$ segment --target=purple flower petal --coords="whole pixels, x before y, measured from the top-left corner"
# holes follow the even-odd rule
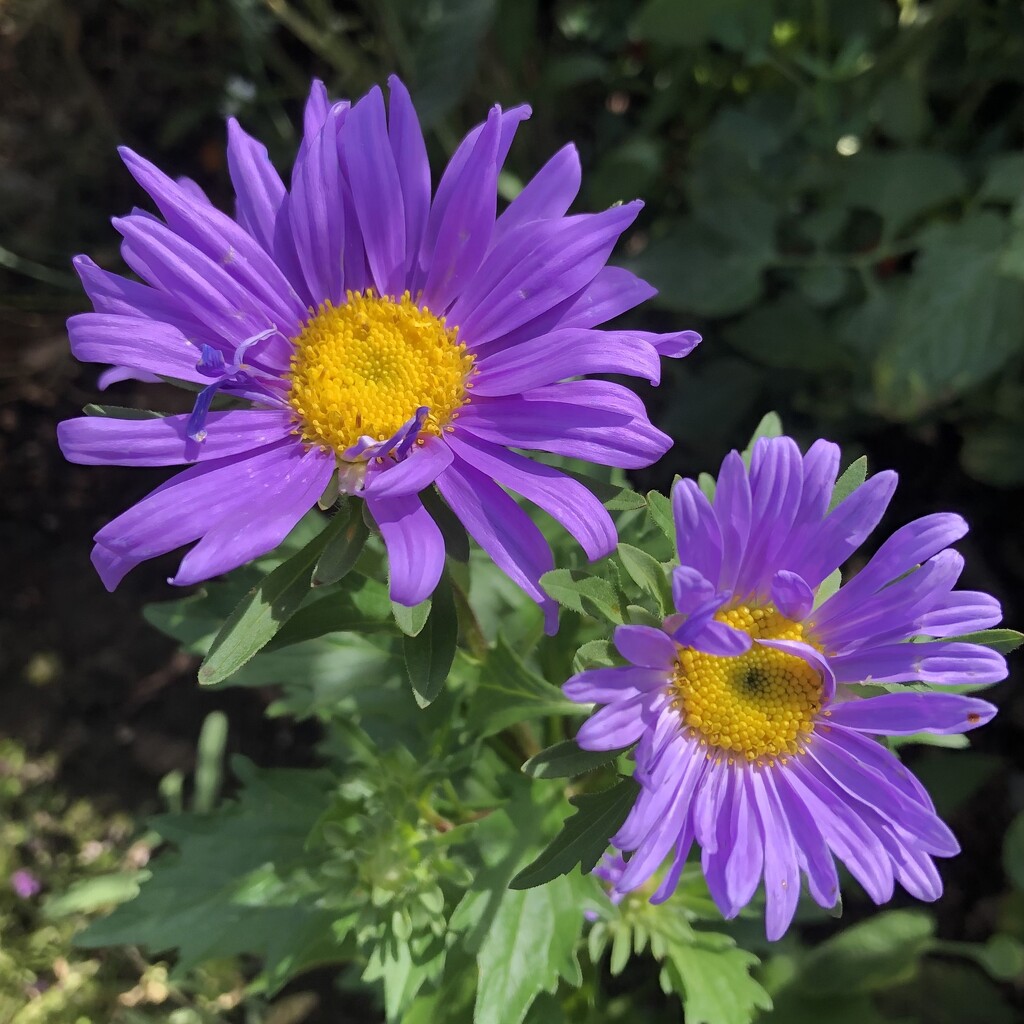
[[[576,674],[562,686],[563,693],[570,699],[578,703],[612,703],[631,699],[665,685],[668,678],[664,670],[641,668],[630,665],[589,670]]]
[[[688,616],[715,597],[715,589],[711,582],[696,569],[685,564],[674,567],[672,574],[672,585],[673,603],[678,612]]]
[[[425,143],[419,121],[407,89],[397,77],[393,75],[388,78],[390,93],[388,132],[401,189],[405,219],[406,252],[403,266],[408,277],[416,266],[430,208],[431,178]]]
[[[712,583],[717,585],[721,577],[723,542],[721,529],[711,504],[695,482],[684,478],[676,483],[672,491],[673,511],[680,565],[691,567]]]
[[[733,589],[738,594],[766,594],[778,559],[778,552],[786,546],[792,524],[798,510],[802,491],[803,464],[799,450],[791,438],[761,438],[756,444],[752,453],[750,473],[750,524],[742,563],[733,580]]]
[[[439,491],[470,534],[502,570],[545,610],[547,629],[553,631],[557,624],[557,605],[540,587],[540,576],[555,567],[550,547],[539,530],[511,498],[494,483],[478,471],[457,458],[436,480]]]
[[[651,698],[646,692],[635,697],[610,704],[593,714],[580,728],[576,737],[577,744],[584,750],[612,750],[630,745],[637,740],[645,728],[650,714]]]
[[[814,600],[814,593],[800,575],[787,570],[780,570],[772,577],[770,593],[771,600],[783,615],[792,620],[799,621],[804,619],[812,609]]]
[[[741,769],[737,773],[737,783],[734,789],[732,811],[734,821],[732,830],[733,842],[727,853],[724,877],[727,901],[735,913],[752,899],[762,876],[764,853],[764,843],[756,815],[750,771]]]
[[[792,783],[791,774],[784,771],[771,771],[765,775],[766,781],[773,786],[782,812],[785,816],[793,835],[798,856],[807,877],[811,895],[820,906],[827,908],[834,907],[839,897],[839,881],[834,861],[819,825]]]
[[[456,431],[448,436],[448,443],[459,457],[502,486],[522,495],[552,516],[579,542],[590,559],[602,558],[613,550],[617,542],[616,530],[609,514],[599,500],[581,483],[552,468],[530,460],[504,448]]]
[[[149,162],[124,146],[119,151],[126,166],[138,183],[154,200],[170,228],[214,262],[268,312],[276,327],[286,336],[295,334],[306,313],[305,307],[274,260],[238,223],[205,202],[197,202],[188,192]]]
[[[1002,609],[999,601],[989,595],[974,591],[956,591],[936,599],[930,611],[920,617],[919,626],[922,634],[939,638],[958,635],[989,628],[998,624],[1002,618]]]
[[[74,463],[88,465],[162,466],[209,460],[254,451],[283,439],[294,430],[294,421],[288,413],[275,410],[241,409],[209,413],[206,421],[207,439],[200,444],[189,440],[186,433],[189,415],[180,415],[142,420],[125,420],[89,416],[64,421],[58,425],[58,441],[65,458]]]
[[[514,328],[529,321],[584,287],[605,264],[618,237],[633,222],[642,204],[635,202],[597,214],[569,217],[557,222],[538,222],[526,229],[536,231],[540,241],[529,256],[512,266],[491,291],[485,294],[471,288],[452,310],[452,317],[475,347],[500,337]],[[489,259],[505,261],[496,248]],[[486,261],[481,268],[481,274],[489,274]]]
[[[1005,658],[996,652],[976,644],[936,641],[925,643],[902,643],[870,647],[829,659],[838,682],[892,683],[917,681],[950,685],[987,684],[1002,681],[1008,674]]]
[[[734,450],[724,460],[719,474],[713,508],[722,534],[722,565],[720,573],[719,587],[727,580],[731,590],[741,566],[748,539],[752,512],[750,486],[742,458]]]
[[[340,141],[344,153],[347,176],[372,278],[379,295],[400,295],[403,290],[406,266],[406,218],[401,181],[388,133],[383,95],[379,87],[375,87],[350,109]]]
[[[423,302],[434,311],[446,310],[461,292],[478,268],[487,250],[494,227],[496,208],[496,187],[500,130],[500,108],[494,107],[472,150],[467,156],[453,185],[453,191],[447,202],[443,203],[441,186],[428,219],[424,243],[431,246],[423,292]]]
[[[879,838],[868,826],[860,812],[863,808],[851,805],[837,785],[823,773],[814,774],[807,769],[806,758],[790,761],[786,776],[796,795],[807,807],[830,848],[849,870],[877,905],[888,901],[893,895],[894,879],[891,863]]]
[[[812,773],[819,768],[846,793],[875,810],[884,817],[899,822],[900,826],[919,839],[929,851],[941,855],[949,856],[958,852],[959,846],[947,826],[931,811],[907,796],[879,773],[863,765],[840,745],[831,741],[819,733],[815,737],[807,756],[808,768]]]
[[[195,383],[208,384],[208,378],[196,368],[202,351],[176,328],[168,324],[143,318],[92,313],[85,313],[72,316],[67,323],[72,352],[79,361],[107,363]]]
[[[535,390],[527,395],[507,398],[476,399],[460,411],[459,428],[479,438],[510,447],[540,450],[622,468],[637,468],[653,464],[671,445],[671,438],[650,424],[642,410],[626,412],[630,403],[623,400],[624,388],[606,381],[571,381]]]
[[[578,153],[574,145],[570,144],[557,151],[526,185],[496,221],[492,245],[498,245],[509,231],[532,221],[562,218],[578,193],[581,182],[581,169]]]
[[[276,255],[274,242],[277,222],[286,194],[285,186],[269,158],[266,147],[246,133],[234,118],[228,118],[227,160],[229,171],[236,195],[236,216],[239,223],[269,254]]]
[[[354,283],[344,279],[343,242],[350,234],[358,236],[357,224],[346,220],[344,203],[339,201],[342,190],[341,170],[337,145],[339,122],[347,112],[335,106],[316,132],[307,134],[306,144],[294,164],[288,214],[295,251],[309,294],[313,296],[315,306],[328,301],[336,305],[340,304],[346,288],[354,289]]]
[[[942,734],[965,732],[988,722],[996,714],[996,707],[985,701],[960,695],[936,693],[903,693],[883,695],[831,705],[827,712],[831,722],[864,732],[888,735],[906,735],[924,731]]]
[[[216,532],[223,545],[216,571],[221,573],[255,556],[247,537],[233,535],[236,522],[249,527],[249,515],[265,506],[279,529],[294,515],[291,526],[315,503],[330,478],[334,462],[315,450],[305,454],[301,445],[288,440],[256,451],[196,465],[178,474],[96,533],[93,560],[107,588],[111,590],[134,565]],[[274,541],[255,554],[261,554],[276,545]],[[235,553],[242,556],[231,565]],[[187,575],[179,583],[191,582]]]
[[[624,625],[616,627],[614,634],[614,643],[620,654],[632,663],[645,668],[667,670],[675,667],[677,655],[677,645],[662,631],[653,627],[641,625]]]
[[[415,494],[429,486],[452,463],[454,456],[452,450],[442,439],[428,435],[420,445],[415,445],[404,460],[394,463],[388,459],[371,461],[368,466],[363,494],[368,498],[382,499]]]
[[[759,824],[759,830],[764,838],[764,874],[766,905],[766,935],[773,942],[785,933],[795,913],[800,891],[799,870],[793,837],[767,773],[749,772],[750,790]]]
[[[896,473],[884,471],[870,478],[848,496],[825,517],[816,528],[809,529],[800,544],[786,558],[787,567],[797,571],[812,588],[816,588],[834,569],[843,564],[875,528],[889,504],[897,482]]]
[[[753,642],[749,634],[717,621],[712,620],[704,623],[700,630],[687,631],[687,645],[708,654],[720,657],[737,657],[749,651]]]
[[[443,537],[434,520],[415,494],[381,498],[373,496],[367,498],[367,507],[380,529],[388,554],[391,599],[397,603],[408,606],[419,604],[433,593],[444,569],[445,549]]]
[[[819,608],[820,617],[833,616],[846,617],[857,609],[869,596],[905,574],[963,536],[968,531],[965,521],[958,515],[940,513],[921,518],[902,527],[886,540],[864,568]]]
[[[566,378],[593,373],[614,373],[645,377],[654,385],[660,380],[660,359],[656,349],[629,332],[587,331],[571,329],[561,330],[491,355],[483,355],[478,362],[479,376],[473,381],[474,395],[499,397],[516,394],[560,381]]]

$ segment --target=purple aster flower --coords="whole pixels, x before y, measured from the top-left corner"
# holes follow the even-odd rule
[[[9,880],[11,887],[18,897],[22,899],[28,899],[38,894],[41,890],[41,883],[29,870],[19,869],[12,873]]]
[[[987,594],[954,590],[964,560],[947,546],[966,534],[966,523],[956,514],[931,514],[896,531],[852,580],[815,607],[818,589],[876,527],[894,491],[896,474],[886,471],[872,477],[829,512],[840,452],[834,444],[818,440],[803,458],[791,438],[758,441],[748,471],[735,451],[723,463],[713,503],[691,479],[678,482],[672,494],[680,563],[671,576],[675,608],[662,627],[619,626],[614,643],[629,665],[581,672],[564,685],[571,700],[605,705],[579,729],[580,747],[599,751],[637,744],[633,753],[640,795],[611,844],[631,854],[614,888],[623,894],[645,884],[668,857],[668,868],[651,901],[662,902],[673,892],[693,842],[698,844],[710,893],[726,918],[737,914],[765,879],[767,937],[781,937],[794,915],[803,874],[814,901],[831,908],[838,899],[837,857],[878,904],[891,898],[896,880],[915,897],[934,901],[942,891],[933,858],[955,855],[959,847],[918,780],[874,736],[962,732],[989,721],[996,709],[971,696],[902,687],[873,697],[857,693],[862,684],[988,684],[1006,678],[1005,658],[982,645],[943,639],[996,624],[1001,606]]]
[[[363,496],[388,548],[392,598],[410,606],[430,595],[443,569],[443,535],[417,495],[433,484],[478,543],[532,598],[554,610],[537,582],[554,565],[548,542],[504,488],[516,492],[554,516],[595,559],[616,545],[614,525],[600,502],[577,480],[515,452],[529,448],[627,469],[651,464],[667,450],[671,439],[650,424],[641,400],[620,384],[580,377],[611,372],[659,380],[661,356],[685,356],[701,339],[693,332],[666,334],[596,329],[652,295],[655,290],[626,270],[605,266],[612,248],[641,208],[637,201],[594,214],[565,216],[581,184],[579,159],[573,145],[561,149],[496,217],[496,181],[526,107],[493,110],[458,146],[434,192],[421,128],[405,87],[392,77],[389,112],[377,87],[356,103],[329,103],[323,84],[315,82],[305,111],[304,135],[287,189],[259,143],[229,121],[228,164],[237,199],[234,219],[216,209],[192,181],[174,181],[129,149],[121,155],[164,219],[139,211],[116,220],[125,261],[143,284],[105,272],[83,255],[74,262],[96,311],[69,319],[72,352],[81,360],[113,364],[120,375],[154,374],[200,387],[193,414],[143,420],[79,418],[60,424],[59,439],[66,458],[82,464],[190,466],[98,532],[92,560],[109,589],[139,562],[194,543],[171,582],[185,586],[231,569],[275,547],[336,478],[340,491]],[[217,394],[241,401],[246,407],[210,411]]]

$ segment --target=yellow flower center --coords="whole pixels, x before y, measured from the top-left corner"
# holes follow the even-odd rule
[[[289,401],[299,418],[304,442],[332,449],[340,455],[364,436],[380,442],[390,438],[423,407],[430,409],[419,434],[440,435],[466,399],[467,380],[475,359],[457,339],[457,328],[447,329],[444,318],[415,303],[407,291],[399,301],[368,292],[347,294],[346,304],[335,307],[329,302],[322,305],[293,340],[296,349],[291,359]]]
[[[750,761],[780,758],[801,751],[821,708],[823,686],[820,674],[802,658],[755,643],[747,653],[737,657],[719,657],[688,648],[680,648],[671,687],[685,725],[710,746],[718,748],[727,756],[739,755]],[[805,641],[802,625],[786,618],[773,608],[740,606],[717,614],[715,619],[749,634],[754,639]]]

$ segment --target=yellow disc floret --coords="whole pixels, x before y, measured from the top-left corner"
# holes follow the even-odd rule
[[[772,760],[800,751],[812,729],[822,701],[822,681],[819,673],[802,658],[754,643],[748,652],[738,657],[718,657],[688,648],[680,648],[671,687],[684,724],[711,747],[718,747],[725,756],[742,756],[749,761]],[[754,639],[805,641],[801,624],[786,618],[771,606],[753,608],[741,606],[716,614],[717,620],[749,634]]]
[[[380,442],[389,439],[423,407],[430,409],[419,433],[440,435],[466,399],[467,378],[472,372],[474,358],[457,339],[457,328],[448,329],[444,318],[415,303],[407,291],[400,300],[364,293],[348,293],[344,305],[323,304],[294,339],[295,351],[291,359],[289,401],[298,416],[303,440],[342,453],[364,436]]]

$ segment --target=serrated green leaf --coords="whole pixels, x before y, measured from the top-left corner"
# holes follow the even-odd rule
[[[86,947],[127,944],[144,946],[153,952],[178,950],[175,974],[179,976],[206,959],[250,952],[266,957],[268,971],[277,971],[282,982],[305,967],[304,950],[317,940],[330,936],[330,922],[338,915],[295,903],[279,904],[280,879],[305,861],[307,836],[321,814],[333,781],[327,773],[304,770],[261,770],[238,758],[233,765],[244,785],[237,799],[224,804],[210,816],[164,815],[151,820],[152,827],[177,849],[163,851],[149,865],[151,877],[142,883],[138,896],[120,906],[109,916],[93,923],[75,941]]]
[[[887,988],[911,976],[918,962],[931,946],[935,925],[930,915],[918,911],[887,911],[846,929],[810,951],[803,962],[799,983],[802,990],[815,995],[861,993]]]
[[[663,494],[657,491],[650,491],[647,495],[647,502],[649,514],[653,521],[669,540],[675,543],[676,539],[675,528],[671,500]]]
[[[430,615],[432,602],[430,597],[414,606],[409,607],[393,602],[392,607],[394,619],[402,633],[412,638],[420,634]]]
[[[569,872],[578,864],[584,873],[589,873],[607,849],[610,837],[621,827],[640,789],[633,778],[624,778],[615,786],[599,793],[580,795],[571,801],[578,811],[565,822],[562,830],[538,857],[518,873],[509,884],[512,889],[526,889],[541,885]]]
[[[573,662],[573,673],[596,667],[609,667],[617,664],[614,648],[610,641],[604,640],[592,640],[582,645],[576,652]]]
[[[472,732],[482,737],[490,736],[519,721],[552,715],[578,715],[581,709],[562,694],[561,690],[528,668],[500,635],[495,645],[488,653],[481,668],[479,685],[476,696],[470,708],[468,726]]]
[[[814,608],[818,607],[826,601],[837,592],[842,584],[842,575],[840,569],[836,569],[821,583],[815,592],[814,599]]]
[[[580,985],[582,977],[576,955],[576,947],[583,925],[578,888],[572,879],[559,878],[546,885],[524,891],[508,891],[502,899],[478,954],[479,980],[473,1019],[475,1024],[520,1024],[533,1001],[542,992],[555,992],[561,977],[573,985]]]
[[[574,741],[567,740],[552,745],[529,759],[522,765],[522,771],[531,777],[543,779],[576,777],[612,762],[628,748],[608,751],[588,751],[580,749]]]
[[[828,511],[833,509],[865,482],[867,474],[867,456],[861,456],[851,464],[841,475],[836,483]]]
[[[691,943],[673,943],[668,947],[665,969],[673,989],[682,999],[687,1024],[751,1024],[759,1010],[770,1010],[773,1002],[767,992],[750,974],[750,968],[760,963],[756,956],[735,946],[723,936],[695,933],[696,940]]]
[[[82,879],[72,884],[66,891],[55,893],[47,898],[43,906],[43,916],[48,920],[56,920],[73,914],[90,913],[102,908],[124,903],[132,899],[138,894],[140,887],[150,876],[150,871],[133,871],[107,874],[92,878]]]
[[[763,416],[754,431],[748,444],[743,452],[743,456],[750,456],[757,441],[762,438],[777,438],[782,436],[784,432],[782,421],[778,413],[774,411],[770,411]]]
[[[118,419],[123,420],[143,420],[155,418],[164,418],[167,414],[157,411],[90,403],[83,407],[83,413],[90,417]]]
[[[335,583],[345,577],[355,565],[369,536],[369,530],[360,514],[354,511],[350,503],[344,512],[339,512],[337,517],[342,519],[332,537],[324,547],[313,570],[311,578],[311,586],[315,588]]]
[[[1005,655],[1011,653],[1024,643],[1024,634],[1012,629],[999,628],[974,632],[953,637],[946,638],[946,642],[962,642],[979,644]]]
[[[623,566],[628,574],[641,590],[653,598],[659,611],[663,616],[672,605],[671,590],[663,565],[646,552],[627,543],[619,543],[618,553]]]
[[[710,474],[702,471],[697,477],[698,486],[709,502],[714,502],[717,487],[715,478]]]
[[[355,592],[337,592],[326,595],[303,606],[295,613],[266,646],[265,651],[269,652],[337,632],[356,632],[362,634],[373,632],[388,632],[394,630],[386,587],[377,581],[363,578]],[[356,605],[355,597],[361,598]]]
[[[542,575],[540,583],[547,594],[563,606],[579,613],[605,619],[615,624],[622,624],[623,618],[617,589],[608,581],[582,570],[554,569]]]
[[[310,573],[326,546],[345,523],[332,520],[321,532],[295,555],[283,562],[269,574],[241,600],[217,634],[199,670],[199,681],[203,684],[213,684],[229,678],[265,646],[298,608],[309,592]]]
[[[421,708],[426,707],[436,699],[448,676],[454,659],[458,637],[458,623],[452,587],[446,574],[442,575],[432,597],[429,615],[423,628],[415,635],[404,635],[403,650],[406,667],[416,700]]]

